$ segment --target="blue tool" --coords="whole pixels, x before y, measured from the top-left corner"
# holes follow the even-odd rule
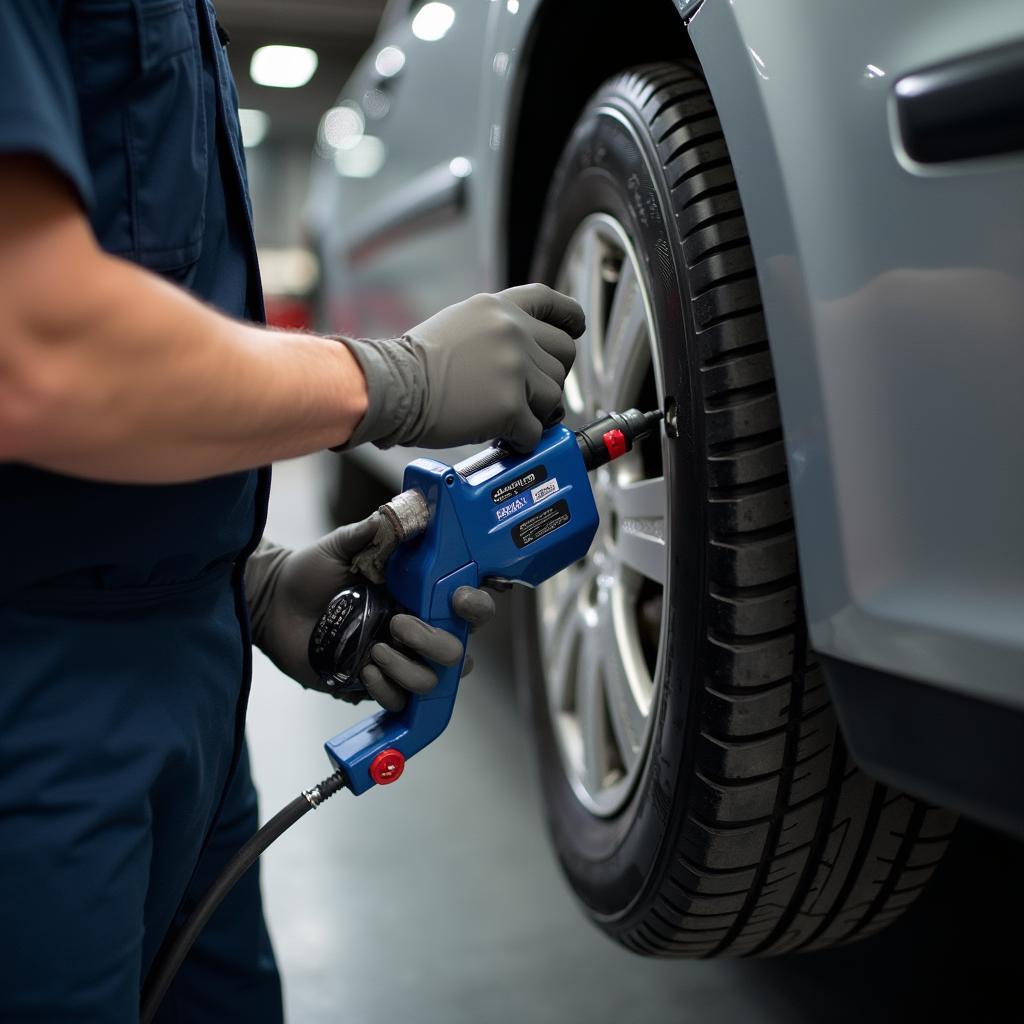
[[[451,611],[451,598],[457,587],[491,583],[536,586],[587,554],[598,525],[598,514],[587,472],[625,453],[656,428],[662,413],[610,413],[576,433],[560,425],[547,428],[534,452],[520,456],[499,443],[452,467],[426,458],[413,461],[406,469],[403,494],[380,510],[393,519],[400,542],[386,566],[386,591],[361,583],[336,595],[314,631],[309,645],[312,665],[344,693],[359,693],[359,673],[373,644],[386,636],[393,611],[401,608],[458,637],[465,647],[468,626]],[[435,665],[439,682],[427,696],[411,695],[401,712],[380,711],[325,743],[326,750],[354,794],[397,780],[407,760],[438,737],[450,721],[462,670],[462,662],[449,667]]]
[[[462,585],[522,583],[534,587],[588,553],[599,519],[587,472],[624,454],[655,430],[663,414],[631,410],[607,415],[575,433],[560,425],[547,429],[533,453],[518,456],[499,442],[456,466],[420,459],[407,466],[402,493],[382,507],[376,554],[386,559],[386,588],[361,581],[336,594],[312,632],[309,645],[310,663],[340,697],[365,694],[359,675],[373,644],[386,636],[391,616],[401,608],[457,636],[466,647],[467,625],[451,611],[451,595]],[[440,681],[428,695],[410,695],[402,712],[379,711],[324,745],[337,770],[312,789],[306,790],[279,811],[236,853],[178,930],[170,935],[156,957],[143,989],[140,1013],[141,1024],[151,1024],[170,985],[193,943],[232,887],[270,844],[304,815],[346,787],[356,794],[398,780],[408,759],[441,735],[450,720],[463,667],[434,666]]]

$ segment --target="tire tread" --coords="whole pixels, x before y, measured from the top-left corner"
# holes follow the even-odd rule
[[[602,92],[641,111],[667,181],[690,291],[704,407],[710,609],[703,653],[703,684],[697,704],[700,722],[690,799],[670,864],[642,919],[614,932],[627,948],[653,956],[763,955],[817,949],[870,935],[897,918],[918,897],[941,858],[955,818],[866,778],[850,760],[805,634],[787,471],[770,353],[753,256],[736,182],[711,97],[696,67],[660,63],[635,69],[610,82]]]

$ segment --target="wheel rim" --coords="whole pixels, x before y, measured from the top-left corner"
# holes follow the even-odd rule
[[[565,771],[579,801],[595,815],[611,816],[621,809],[636,785],[649,742],[653,709],[661,678],[665,623],[661,608],[668,567],[668,501],[666,441],[663,435],[653,449],[635,450],[591,475],[602,524],[587,557],[538,588],[538,618],[548,709]],[[576,426],[594,420],[602,411],[627,409],[656,394],[659,407],[664,403],[662,376],[646,285],[631,240],[617,220],[604,213],[591,215],[580,224],[568,246],[555,286],[577,298],[587,315],[587,330],[578,343],[577,361],[564,387],[568,424]]]

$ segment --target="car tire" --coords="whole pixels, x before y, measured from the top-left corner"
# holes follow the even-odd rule
[[[664,401],[668,413],[667,437],[647,443],[632,465],[631,495],[660,472],[667,504],[662,534],[637,541],[623,512],[611,477],[598,543],[578,569],[587,583],[556,583],[572,592],[545,620],[546,590],[518,598],[519,675],[537,743],[540,780],[551,834],[565,874],[590,917],[617,940],[638,953],[680,957],[759,955],[818,949],[870,935],[897,918],[922,890],[943,854],[954,816],[869,779],[852,762],[840,735],[820,666],[808,647],[780,416],[755,263],[721,125],[698,66],[658,63],[619,74],[599,89],[579,119],[553,177],[538,238],[535,277],[572,291],[573,272],[589,293],[588,326],[566,394],[571,417],[586,413],[588,380],[603,372],[611,395],[633,373],[637,403]],[[636,369],[594,368],[601,329],[606,344],[628,257],[648,323],[650,362],[642,381]],[[646,726],[629,731],[615,723],[627,699],[617,656],[650,673]],[[665,570],[660,586],[636,571],[625,606],[613,580],[621,561],[660,544]],[[591,228],[606,247],[595,271],[574,254]],[[627,628],[618,655],[607,634],[625,622]],[[632,616],[650,618],[653,601],[658,623],[634,629]],[[551,676],[562,680],[554,697]]]

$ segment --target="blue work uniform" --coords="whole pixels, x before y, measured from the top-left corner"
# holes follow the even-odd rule
[[[137,1018],[140,986],[163,939],[258,822],[243,736],[252,652],[243,585],[244,562],[263,531],[270,472],[244,472],[181,485],[118,485],[75,479],[22,465],[0,465],[0,1020],[7,1022],[126,1022]],[[70,183],[102,248],[164,276],[232,315],[262,321],[263,311],[233,83],[211,0],[0,0],[0,154],[33,153]],[[279,981],[262,915],[257,874],[253,870],[229,898],[202,936],[164,1003],[161,1021],[270,1023],[282,1019]]]

